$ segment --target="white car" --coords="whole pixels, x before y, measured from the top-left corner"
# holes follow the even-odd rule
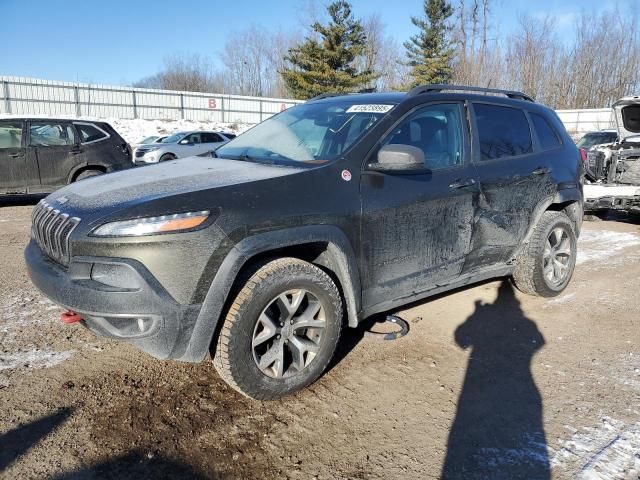
[[[231,140],[235,135],[221,132],[207,131],[191,131],[189,132],[179,132],[171,135],[165,138],[159,143],[140,145],[134,150],[134,164],[139,165],[151,164],[186,157],[198,155],[212,151]]]

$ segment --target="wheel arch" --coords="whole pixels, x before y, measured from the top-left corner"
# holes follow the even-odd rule
[[[318,225],[266,232],[248,237],[238,242],[226,256],[213,279],[206,295],[185,352],[179,359],[186,361],[201,361],[206,355],[222,324],[222,316],[237,286],[238,281],[249,268],[270,258],[288,256],[302,259],[320,267],[332,277],[343,297],[346,309],[347,322],[350,327],[355,327],[358,323],[357,315],[361,307],[361,288],[359,272],[354,251],[344,232],[336,226]]]
[[[577,236],[579,235],[582,226],[583,210],[583,197],[581,191],[576,188],[559,190],[555,195],[546,197],[535,207],[529,227],[522,241],[522,245],[527,244],[535,228],[543,215],[546,211],[558,211],[566,213],[568,217],[572,220]]]
[[[84,165],[78,166],[73,169],[70,174],[68,183],[72,183],[76,181],[78,176],[85,171],[90,170],[97,170],[106,173],[107,169],[105,166],[101,165],[90,164],[88,165]]]

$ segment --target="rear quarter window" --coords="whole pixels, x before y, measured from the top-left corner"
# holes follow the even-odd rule
[[[490,160],[522,155],[533,152],[531,132],[528,121],[523,110],[517,108],[487,104],[475,103],[474,108],[480,147],[481,160]]]
[[[90,143],[106,139],[110,136],[103,130],[96,126],[92,124],[86,123],[75,123],[75,126],[80,136],[81,143]]]
[[[538,114],[529,112],[532,122],[542,149],[543,150],[548,150],[556,148],[561,145],[561,140],[559,134],[543,116]]]

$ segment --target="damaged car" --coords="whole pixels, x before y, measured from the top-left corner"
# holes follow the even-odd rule
[[[128,342],[157,358],[201,363],[210,352],[216,371],[236,390],[254,399],[275,399],[302,389],[320,377],[332,359],[344,327],[355,328],[367,318],[443,292],[496,277],[511,276],[521,292],[546,297],[556,296],[568,286],[574,270],[583,211],[581,155],[555,112],[520,92],[428,84],[403,93],[326,94],[278,113],[212,152],[209,156],[167,161],[153,167],[89,179],[82,185],[67,186],[41,201],[33,211],[31,240],[24,253],[31,280],[48,297],[68,311],[63,314],[64,323],[79,323],[97,335]]]
[[[629,96],[619,100],[612,106],[617,127],[617,140],[608,144],[595,146],[584,154],[585,158],[585,210],[591,212],[601,212],[609,210],[619,210],[636,214],[640,214],[640,96]]]

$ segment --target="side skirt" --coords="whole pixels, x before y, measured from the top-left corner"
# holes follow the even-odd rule
[[[452,282],[445,285],[438,286],[428,290],[401,297],[396,299],[386,300],[363,309],[358,315],[359,322],[375,314],[391,310],[401,306],[431,297],[454,289],[488,280],[494,278],[502,277],[511,275],[513,271],[513,266],[503,265],[498,267],[494,267],[477,272],[463,275]]]

